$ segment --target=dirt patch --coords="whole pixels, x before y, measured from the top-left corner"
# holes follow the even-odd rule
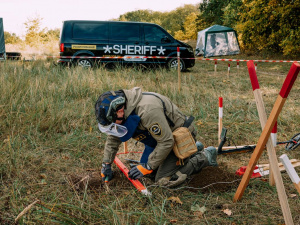
[[[233,189],[236,189],[240,182],[241,178],[242,177],[235,174],[236,173],[229,172],[225,165],[220,164],[219,167],[207,167],[205,168],[199,173],[191,176],[190,180],[187,182],[186,186],[190,187],[192,187],[187,189],[194,192],[202,191],[200,192],[225,192],[229,191]]]
[[[184,189],[193,192],[198,192],[199,190],[204,193],[207,192],[224,192],[236,189],[240,182],[241,177],[233,173],[228,172],[228,170],[225,164],[222,164],[217,167],[209,167],[205,168],[199,173],[191,176],[187,182],[182,186],[187,187]],[[91,170],[93,171],[88,171],[81,174],[72,174],[68,176],[68,179],[70,186],[78,191],[82,191],[86,189],[103,189],[107,188],[101,178],[100,174],[100,170]],[[118,190],[134,188],[130,181],[129,181],[121,171],[114,167],[114,178],[108,184],[109,187],[113,189],[115,186]],[[147,185],[155,184],[151,179],[147,178],[143,178],[143,183]],[[129,165],[124,164],[129,168]]]
[[[105,184],[102,180],[100,173],[100,170],[94,170],[92,171],[88,171],[81,174],[71,174],[67,176],[69,183],[70,186],[74,189],[78,191],[82,191],[86,189],[86,188],[95,190],[96,189],[106,189]],[[133,187],[130,182],[121,171],[115,169],[114,173],[114,177],[108,184],[109,187],[118,187],[118,191],[119,190],[123,188],[127,189]]]

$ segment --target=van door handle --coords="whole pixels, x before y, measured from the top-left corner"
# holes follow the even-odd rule
[[[149,42],[145,42],[146,45],[149,45]]]
[[[138,42],[137,40],[135,43],[136,45],[140,43]]]

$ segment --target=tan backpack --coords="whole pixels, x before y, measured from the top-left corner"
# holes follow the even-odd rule
[[[175,142],[174,145],[173,150],[175,154],[178,158],[180,160],[176,163],[179,165],[184,165],[183,160],[188,157],[197,152],[197,147],[195,143],[194,139],[188,128],[184,127],[179,127],[173,132],[174,142]]]

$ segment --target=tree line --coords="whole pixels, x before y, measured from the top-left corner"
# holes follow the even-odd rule
[[[231,27],[237,31],[240,45],[243,51],[251,53],[271,52],[281,53],[285,55],[294,57],[300,55],[300,0],[204,0],[196,5],[186,5],[169,12],[156,12],[149,10],[139,10],[126,13],[120,16],[118,20],[123,21],[138,21],[153,22],[160,25],[173,35],[176,39],[183,40],[197,39],[197,32],[216,24]]]
[[[234,28],[237,32],[240,45],[242,50],[246,53],[260,53],[264,52],[273,53],[279,53],[287,56],[296,57],[300,55],[300,0],[204,0],[200,3],[195,5],[188,4],[171,11],[163,12],[148,10],[137,10],[120,15],[119,18],[112,20],[123,21],[129,21],[150,22],[155,23],[161,26],[177,39],[182,40],[197,40],[197,32],[216,24]],[[35,18],[27,21],[25,24],[27,30],[24,42],[30,45],[40,43],[59,38],[59,29],[52,30],[42,29],[40,27],[41,18]],[[6,43],[15,43],[23,41],[14,34],[5,32]]]

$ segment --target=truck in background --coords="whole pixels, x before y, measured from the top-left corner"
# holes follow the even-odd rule
[[[14,60],[21,60],[22,55],[21,54],[20,52],[6,52],[5,50],[5,46],[4,31],[3,20],[4,19],[0,18],[0,61],[3,61],[7,59]]]

